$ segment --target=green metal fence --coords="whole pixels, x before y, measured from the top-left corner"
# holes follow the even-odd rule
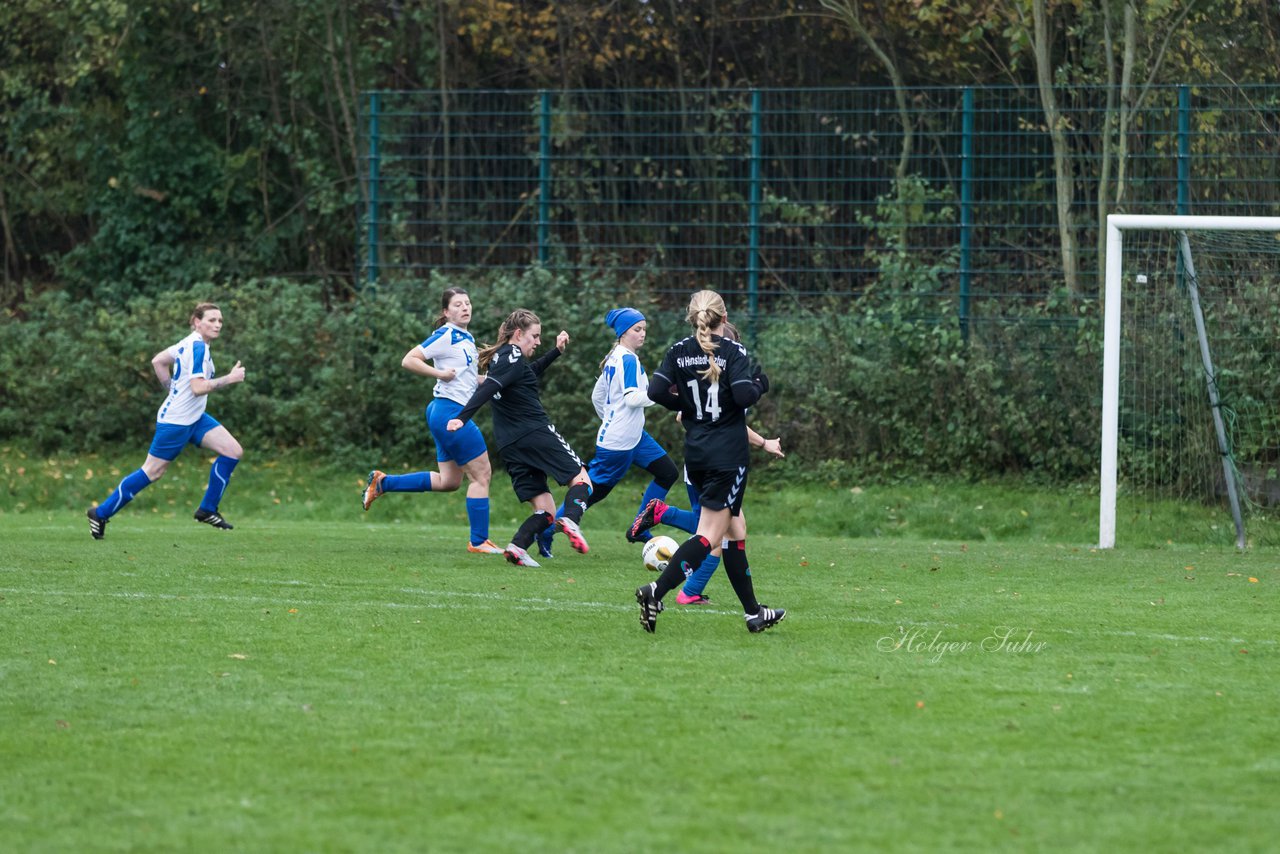
[[[620,289],[637,279],[660,295],[658,327],[678,329],[678,308],[691,288],[711,286],[723,293],[761,358],[790,381],[769,397],[768,419],[815,459],[890,460],[907,471],[1021,471],[1059,479],[1085,478],[1098,462],[1100,365],[1098,224],[1105,212],[1280,216],[1280,87],[1172,87],[1149,90],[1121,116],[1119,93],[1086,88],[1057,92],[1070,172],[1070,218],[1078,255],[1077,287],[1068,288],[1060,240],[1056,153],[1037,92],[1011,88],[912,89],[905,123],[890,89],[512,92],[377,92],[366,95],[369,193],[362,271],[367,282],[419,282],[433,271],[522,271],[536,264],[560,272],[558,294],[578,275],[599,294],[600,271],[614,271]],[[1153,407],[1126,399],[1121,416],[1125,442],[1151,440],[1141,419]],[[1178,334],[1184,319],[1168,314],[1148,320],[1151,333]],[[1269,429],[1257,431],[1260,446],[1278,446]],[[1185,416],[1209,425],[1207,406]]]
[[[945,299],[966,323],[992,300],[1039,299],[1063,284],[1052,144],[1037,92],[1012,88],[910,90],[911,150],[902,181],[896,181],[905,134],[891,89],[372,92],[365,95],[369,196],[362,255],[363,277],[372,281],[421,278],[430,270],[545,267],[577,273],[609,266],[675,292],[710,285],[752,308],[822,296],[858,295],[890,275]],[[1070,155],[1073,231],[1079,247],[1080,299],[1096,295],[1098,196],[1106,192],[1110,212],[1280,215],[1280,87],[1196,86],[1152,89],[1126,120],[1124,163],[1116,160],[1118,114],[1101,88],[1058,92]],[[1111,135],[1110,183],[1102,190],[1104,130]],[[1124,175],[1119,201],[1115,180]]]

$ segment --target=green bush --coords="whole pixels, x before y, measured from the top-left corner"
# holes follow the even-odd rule
[[[135,298],[117,310],[72,301],[62,294],[46,294],[23,306],[25,318],[0,321],[0,438],[30,441],[43,451],[81,451],[123,443],[145,448],[162,394],[148,363],[153,353],[186,335],[189,310],[207,298],[222,307],[227,324],[213,351],[220,374],[241,360],[248,374],[244,385],[215,393],[209,410],[243,442],[250,455],[274,449],[302,449],[353,465],[430,466],[435,452],[422,418],[433,384],[400,368],[401,357],[430,332],[445,279],[380,286],[335,305],[319,286],[274,278]],[[1086,313],[1063,327],[1064,306],[1047,303],[1017,323],[976,323],[967,342],[950,307],[919,295],[886,290],[864,297],[853,312],[835,305],[807,314],[765,318],[756,328],[753,351],[771,376],[773,387],[751,418],[760,433],[782,436],[790,461],[785,472],[829,480],[855,476],[1022,473],[1062,482],[1091,474],[1096,461],[1096,323]],[[558,275],[537,269],[450,279],[468,289],[476,309],[471,328],[480,343],[492,342],[501,320],[515,307],[533,308],[543,322],[543,348],[552,347],[559,329],[571,332],[571,346],[544,377],[543,402],[553,421],[584,459],[591,455],[598,423],[589,394],[614,337],[602,319],[609,308],[628,303],[646,312],[651,332],[641,359],[652,372],[671,342],[686,334],[682,305],[665,304],[645,282],[618,283],[605,269],[594,275]],[[668,413],[651,411],[648,430],[679,459],[683,432]]]
[[[85,450],[127,442],[144,446],[163,396],[149,365],[152,355],[186,335],[189,312],[198,301],[210,300],[220,305],[226,320],[223,335],[212,347],[218,373],[225,373],[239,360],[246,367],[246,383],[214,394],[208,408],[252,453],[255,448],[305,448],[352,461],[384,460],[413,465],[432,462],[435,454],[422,418],[433,384],[400,368],[401,357],[430,333],[445,281],[407,283],[368,291],[343,304],[329,304],[321,287],[270,278],[219,288],[209,285],[152,296],[137,296],[119,309],[73,301],[63,293],[46,293],[23,306],[22,314],[0,322],[0,438],[29,440],[43,451]],[[544,378],[544,404],[556,424],[585,459],[591,455],[597,423],[589,393],[613,338],[602,316],[621,299],[653,314],[644,294],[616,294],[605,278],[573,280],[534,271],[516,275],[496,274],[465,283],[477,308],[471,329],[481,343],[492,341],[502,319],[517,306],[538,311],[545,327],[544,348],[552,346],[560,328],[571,332],[571,346]],[[665,323],[644,356],[655,362],[675,326]],[[653,430],[671,444],[679,439],[679,427],[658,418]]]

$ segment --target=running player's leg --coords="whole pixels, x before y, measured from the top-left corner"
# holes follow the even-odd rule
[[[218,455],[211,465],[207,489],[194,516],[197,520],[221,529],[231,529],[231,525],[222,518],[219,512],[220,503],[229,483],[232,473],[243,455],[243,447],[226,428],[219,424],[209,428],[201,435],[193,436],[193,443]]]
[[[526,448],[540,460],[542,470],[559,484],[568,486],[563,503],[563,516],[554,521],[558,530],[565,534],[574,550],[584,554],[589,551],[589,547],[578,525],[587,507],[592,491],[592,480],[581,460],[568,443],[552,426],[548,431],[533,434]]]
[[[597,447],[595,453],[587,468],[588,476],[592,485],[586,504],[587,509],[603,500],[630,465],[630,453],[626,451],[611,451]],[[538,539],[539,554],[544,557],[552,557],[552,543],[557,527],[553,526],[541,534]],[[557,520],[565,516],[566,505],[562,502],[556,509],[555,517]]]
[[[666,593],[680,585],[695,566],[699,566],[712,549],[712,543],[717,543],[721,540],[729,518],[728,508],[721,510],[709,510],[705,508],[701,514],[698,531],[679,546],[669,561],[667,567],[654,583],[654,597],[660,600]]]
[[[674,462],[662,446],[645,431],[633,452],[633,463],[649,472],[653,478],[646,488],[641,498],[637,516],[643,513],[650,502],[656,500],[661,502],[679,477],[679,473]],[[651,535],[646,532],[642,532],[637,535],[637,541],[647,541]]]
[[[706,586],[720,565],[723,548],[723,543],[716,545],[708,556],[686,581],[677,597],[677,601],[681,604],[706,604],[710,601],[704,594]],[[738,518],[742,519],[745,525],[745,519],[740,512]]]
[[[487,451],[469,461],[461,467],[469,480],[465,502],[470,531],[468,550],[475,553],[494,554],[501,554],[503,550],[489,539],[490,509],[489,489],[492,475],[492,468]]]
[[[703,561],[686,580],[677,597],[678,604],[707,604],[710,600],[704,594],[707,584],[721,564],[722,544],[717,544]]]
[[[725,573],[744,607],[744,617],[748,630],[753,633],[761,632],[782,621],[786,614],[786,610],[769,608],[760,605],[756,599],[746,551],[746,528],[745,519],[741,514],[741,496],[729,525],[724,553]]]
[[[421,493],[426,492],[452,492],[459,488],[463,479],[463,471],[459,461],[467,461],[487,451],[481,432],[473,422],[468,422],[461,430],[451,433],[445,428],[448,422],[462,407],[448,399],[435,399],[427,408],[425,414],[428,427],[436,446],[438,470],[434,472],[426,470],[396,475],[391,475],[376,469],[370,472],[362,498],[363,507],[367,511],[376,499],[389,492]]]
[[[533,512],[518,528],[504,552],[507,560],[515,565],[533,567],[540,565],[526,552],[541,532],[553,523],[555,504],[548,487],[547,474],[535,463],[536,455],[533,450],[517,443],[501,449],[501,454],[511,479],[512,487],[517,497],[521,502],[530,504]]]
[[[143,489],[163,476],[171,460],[149,453],[141,467],[125,476],[108,496],[95,507],[90,508],[85,512],[89,520],[91,535],[94,539],[104,539],[107,521],[133,499]],[[153,449],[157,448],[153,441]],[[176,449],[181,450],[181,444]]]
[[[540,565],[528,555],[528,549],[543,530],[552,524],[555,504],[551,493],[547,491],[531,497],[528,501],[533,511],[519,527],[504,551],[507,560],[515,565],[535,567]]]

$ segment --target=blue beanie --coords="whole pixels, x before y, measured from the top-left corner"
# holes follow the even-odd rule
[[[614,309],[608,312],[604,322],[614,330],[616,335],[620,337],[634,325],[645,320],[644,315],[636,309],[628,307]]]

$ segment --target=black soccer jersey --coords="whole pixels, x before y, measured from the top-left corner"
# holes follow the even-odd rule
[[[552,345],[549,352],[534,362],[525,357],[519,347],[509,343],[498,348],[489,364],[487,376],[458,417],[464,421],[471,417],[485,400],[492,398],[494,440],[499,450],[534,430],[546,428],[551,422],[541,403],[539,395],[539,375],[562,352]]]
[[[661,398],[667,387],[673,385],[686,434],[685,461],[686,468],[702,470],[735,468],[747,465],[749,453],[746,423],[746,407],[736,401],[745,399],[753,403],[759,396],[758,387],[753,381],[749,354],[739,342],[714,336],[712,340],[719,345],[714,356],[721,370],[718,382],[713,385],[700,375],[709,367],[709,356],[703,352],[695,337],[690,336],[672,345],[650,382],[650,397],[667,406]],[[739,392],[735,397],[734,386],[739,386]],[[740,388],[745,383],[750,389]],[[655,386],[662,388],[655,393]]]

